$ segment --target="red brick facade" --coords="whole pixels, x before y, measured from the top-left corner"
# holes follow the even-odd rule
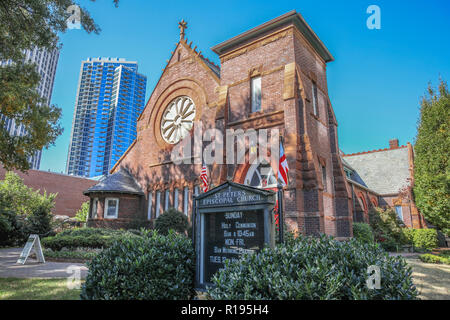
[[[55,206],[52,212],[55,215],[60,215],[74,217],[77,210],[79,210],[83,202],[89,201],[89,197],[83,195],[83,191],[96,184],[99,181],[56,173],[36,170],[30,170],[26,173],[16,172],[25,182],[23,183],[34,190],[39,190],[42,194],[45,190],[47,193],[57,193],[55,201]],[[7,171],[0,166],[0,179],[4,179],[6,172]]]
[[[144,200],[141,196],[135,195],[120,195],[120,197],[113,193],[91,193],[90,196],[92,200],[90,208],[90,216],[88,222],[88,227],[117,228],[131,228],[135,227],[132,223],[137,220],[143,220],[146,218],[142,215],[144,211]],[[105,199],[119,199],[119,203],[120,213],[118,217],[113,219],[109,218],[105,218],[104,214],[105,210]],[[95,213],[93,212],[95,207],[92,201],[97,201]]]
[[[382,152],[388,152],[393,150],[402,149],[407,150],[408,174],[406,178],[407,183],[406,186],[394,192],[380,194],[370,189],[365,187],[351,179],[347,179],[347,186],[349,194],[352,195],[352,208],[354,221],[369,223],[368,213],[371,207],[380,207],[384,208],[388,207],[392,208],[401,207],[402,219],[406,226],[412,228],[426,228],[426,223],[415,204],[412,190],[414,185],[414,154],[412,146],[408,141],[407,145],[399,146],[397,138],[389,141],[389,148],[356,153],[354,154],[343,155],[344,159],[353,156],[362,156],[373,153]]]
[[[175,193],[178,189],[178,209],[185,211],[185,187],[189,189],[187,213],[192,213],[192,196],[195,186],[199,186],[201,165],[186,164],[176,165],[170,161],[170,152],[174,146],[165,142],[160,133],[161,117],[166,106],[176,97],[189,95],[197,108],[196,119],[202,122],[204,129],[217,128],[223,132],[227,129],[264,129],[278,128],[284,139],[284,146],[289,167],[289,183],[285,190],[284,204],[286,221],[291,230],[307,234],[325,233],[344,239],[352,236],[351,198],[346,187],[346,181],[339,153],[336,128],[337,124],[328,95],[326,63],[332,59],[327,50],[299,15],[291,12],[212,49],[219,54],[221,63],[220,78],[214,71],[209,62],[183,38],[178,43],[137,124],[138,131],[137,138],[113,169],[112,174],[122,167],[127,169],[136,179],[146,195],[136,212],[137,216],[155,218],[166,206],[173,207]],[[246,164],[209,165],[210,179],[213,185],[218,185],[228,178],[243,183],[250,165]],[[261,76],[261,111],[250,113],[250,79],[255,76]],[[317,88],[317,113],[313,107],[313,82]],[[124,220],[130,211],[119,205],[119,218]],[[159,192],[159,213],[155,212],[158,200],[157,192]],[[151,194],[151,204],[147,202]]]

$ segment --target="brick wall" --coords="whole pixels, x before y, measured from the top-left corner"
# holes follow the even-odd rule
[[[220,79],[202,62],[201,54],[190,47],[184,39],[178,43],[142,114],[138,120],[138,133],[136,141],[112,171],[125,166],[137,179],[146,194],[152,192],[152,219],[156,218],[156,190],[161,192],[160,208],[164,207],[165,189],[170,191],[169,207],[173,206],[173,191],[178,188],[180,198],[184,187],[188,187],[191,195],[195,186],[201,184],[199,179],[201,164],[174,165],[170,161],[170,153],[173,146],[165,143],[160,134],[161,115],[168,104],[179,95],[188,95],[196,105],[196,119],[202,122],[203,128],[238,129],[264,129],[278,128],[285,141],[285,150],[289,167],[289,185],[285,191],[286,220],[291,230],[309,234],[324,232],[343,239],[351,236],[352,219],[345,179],[337,146],[336,120],[328,96],[325,63],[294,25],[282,25],[221,54],[221,75]],[[209,165],[210,177],[213,184],[218,185],[230,177],[237,182],[243,183],[249,168],[249,164],[233,165]],[[252,76],[261,76],[261,111],[251,113],[250,85]],[[317,84],[317,95],[318,115],[313,114],[312,99],[312,82]],[[327,181],[322,181],[322,166],[326,171]],[[143,209],[147,215],[148,200],[144,199]],[[189,202],[189,213],[192,208],[191,196]]]
[[[144,200],[142,196],[125,194],[105,193],[91,193],[90,196],[91,197],[90,212],[88,223],[89,227],[125,228],[129,228],[132,223],[138,220],[146,220],[145,211],[143,206],[144,204]],[[115,198],[119,199],[118,218],[105,218],[104,210],[106,205],[104,201],[108,198]],[[98,199],[97,206],[97,218],[91,218],[94,199]]]
[[[37,170],[30,170],[26,173],[15,171],[24,181],[24,184],[35,190],[40,190],[41,195],[45,190],[47,193],[58,193],[58,194],[55,200],[55,206],[52,212],[56,215],[63,215],[71,217],[75,216],[76,212],[81,206],[84,201],[89,201],[89,197],[83,195],[83,191],[98,183],[98,181],[61,174]],[[0,167],[0,179],[3,180],[7,171],[4,168]]]

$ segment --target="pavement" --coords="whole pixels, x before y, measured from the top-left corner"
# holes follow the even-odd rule
[[[80,269],[81,279],[85,279],[87,274],[88,269],[85,264],[81,263],[50,262],[43,263],[39,263],[34,259],[28,258],[24,265],[16,263],[22,251],[22,248],[9,248],[7,249],[0,249],[0,278],[11,278],[9,277],[18,278],[66,278],[74,274],[75,271],[69,271],[69,266],[73,270],[78,267]]]

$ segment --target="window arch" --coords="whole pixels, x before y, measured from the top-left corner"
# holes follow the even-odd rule
[[[248,185],[253,187],[266,189],[271,188],[277,188],[277,179],[273,169],[268,162],[264,161],[263,162],[256,164],[251,165],[245,177],[244,184]]]

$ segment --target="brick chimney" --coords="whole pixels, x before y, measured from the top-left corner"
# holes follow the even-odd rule
[[[393,139],[389,140],[389,145],[390,149],[395,149],[399,147],[399,140],[397,139]]]

